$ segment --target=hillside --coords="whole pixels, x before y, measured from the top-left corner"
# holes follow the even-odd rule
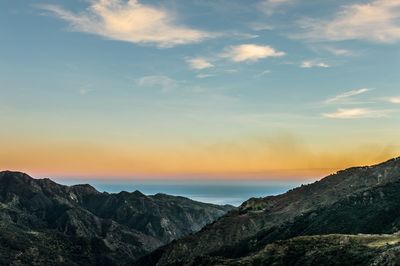
[[[258,253],[274,242],[301,236],[327,234],[356,234],[360,233],[369,234],[394,233],[398,231],[400,226],[400,159],[396,158],[374,166],[356,167],[338,172],[310,185],[299,187],[281,195],[257,199],[251,199],[246,202],[237,210],[231,212],[215,222],[207,226],[197,233],[184,238],[159,249],[139,261],[139,265],[193,265],[202,260],[215,260],[221,261],[239,260]]]
[[[101,193],[89,185],[64,186],[47,179],[34,179],[24,173],[5,171],[0,173],[0,265],[24,265],[28,264],[39,265],[118,265],[130,263],[160,246],[168,243],[173,240],[200,230],[203,226],[213,221],[234,207],[228,206],[221,206],[197,202],[183,197],[175,197],[162,194],[147,196],[137,191],[131,193],[127,192],[121,192],[117,194]]]
[[[347,265],[351,266],[358,265],[400,265],[400,235],[396,234],[390,235],[354,235],[334,234],[329,235],[301,236],[268,244],[262,249],[245,257],[231,259],[212,257],[207,257],[199,258],[192,264],[199,266],[215,265],[226,266],[282,265],[304,266],[319,265],[332,265],[340,266]]]

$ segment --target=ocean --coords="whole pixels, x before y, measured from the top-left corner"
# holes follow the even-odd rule
[[[234,206],[238,206],[251,197],[263,197],[271,195],[275,195],[283,193],[306,182],[288,182],[266,181],[177,181],[126,181],[113,182],[109,181],[92,181],[84,180],[80,181],[74,180],[57,179],[57,182],[66,185],[70,185],[88,183],[101,192],[116,193],[123,191],[132,192],[137,190],[147,195],[153,195],[159,193],[163,193],[176,196],[183,196],[198,201],[216,204],[229,204]]]

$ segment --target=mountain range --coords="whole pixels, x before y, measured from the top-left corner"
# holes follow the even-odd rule
[[[99,192],[89,185],[63,186],[48,179],[34,179],[23,173],[6,171],[0,173],[0,265],[125,265],[156,266],[171,265],[367,265],[400,265],[400,158],[395,158],[373,166],[354,167],[337,172],[311,184],[301,186],[280,195],[249,199],[238,208],[201,203],[189,199],[161,194],[146,196],[138,191],[113,194]]]
[[[229,205],[223,206],[201,203],[182,197],[176,197],[163,194],[157,194],[153,196],[147,196],[138,191],[130,193],[124,191],[117,194],[101,193],[89,185],[62,186],[48,179],[34,179],[24,173],[5,171],[0,173],[0,265],[114,265],[129,264],[151,251],[176,239],[197,231],[207,224],[215,220],[233,208]]]
[[[197,233],[186,237],[162,247],[140,260],[136,265],[370,265],[400,265],[400,250],[399,237],[396,233],[400,230],[400,158],[396,158],[374,166],[355,167],[340,171],[312,184],[302,186],[277,196],[270,196],[263,198],[252,198],[242,204],[239,208],[228,213],[213,223],[206,226]]]

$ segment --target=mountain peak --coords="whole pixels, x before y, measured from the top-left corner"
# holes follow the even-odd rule
[[[70,189],[78,193],[91,194],[99,194],[102,192],[97,191],[94,187],[89,184],[79,184],[71,186],[70,185]]]
[[[34,179],[25,173],[17,171],[5,170],[0,172],[0,178],[5,178],[20,179],[21,181],[24,180],[29,180]]]

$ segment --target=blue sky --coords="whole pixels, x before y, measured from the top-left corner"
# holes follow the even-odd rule
[[[30,1],[15,0],[0,2],[0,122],[7,126],[0,134],[4,154],[0,154],[0,167],[15,168],[41,174],[68,175],[97,175],[101,173],[115,173],[125,176],[149,175],[164,176],[180,174],[222,176],[254,174],[266,177],[282,172],[303,176],[300,170],[309,170],[315,175],[355,164],[373,163],[397,155],[399,151],[400,64],[400,0],[348,1],[302,1],[298,0],[216,1],[124,1],[120,0]],[[74,160],[74,151],[83,156]]]

